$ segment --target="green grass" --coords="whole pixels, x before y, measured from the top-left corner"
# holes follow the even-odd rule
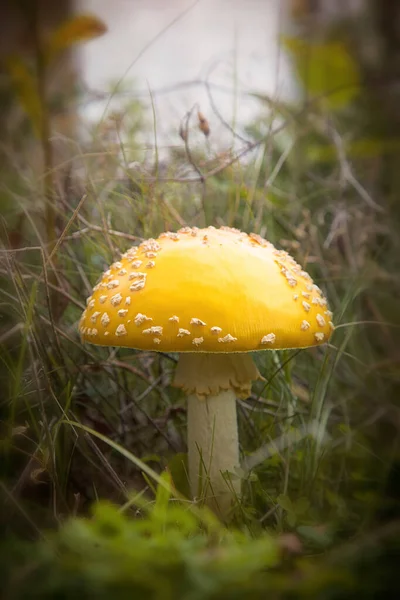
[[[164,166],[147,159],[137,137],[143,119],[140,104],[129,105],[129,126],[116,130],[117,116],[100,124],[87,145],[73,145],[72,158],[55,168],[57,243],[53,256],[48,256],[43,216],[46,212],[38,179],[23,172],[24,157],[20,146],[12,163],[12,139],[3,157],[1,280],[0,427],[0,524],[4,539],[0,572],[9,598],[84,597],[209,598],[264,598],[268,588],[271,598],[310,596],[332,598],[356,593],[372,594],[383,583],[389,585],[388,567],[398,526],[396,503],[399,450],[398,403],[399,384],[400,212],[396,203],[400,181],[394,155],[342,157],[335,143],[345,135],[357,139],[371,111],[365,98],[342,115],[329,115],[310,105],[306,111],[282,106],[286,121],[280,134],[262,136],[268,116],[246,131],[256,150],[226,166],[200,135],[195,148],[172,151]],[[255,360],[266,382],[258,382],[249,398],[238,403],[242,460],[243,495],[228,529],[187,498],[185,399],[171,384],[177,358],[173,355],[81,345],[76,327],[87,296],[103,269],[131,245],[186,224],[198,227],[223,224],[259,233],[291,253],[309,272],[328,297],[337,327],[329,346],[309,350],[256,353]],[[197,177],[189,162],[200,165],[206,181],[188,183],[180,179]],[[282,132],[292,141],[291,151],[282,157]],[[332,158],[322,157],[322,147],[336,148]],[[368,203],[372,193],[383,211]]]

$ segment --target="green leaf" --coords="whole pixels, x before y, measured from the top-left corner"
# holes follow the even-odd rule
[[[160,515],[165,516],[167,509],[168,503],[171,497],[172,483],[170,474],[165,470],[159,477],[165,482],[167,487],[165,487],[159,484],[157,487],[156,497],[153,514],[160,516]]]
[[[277,497],[277,502],[280,507],[289,512],[293,512],[294,508],[292,503],[290,499],[287,495],[281,494]]]
[[[320,528],[313,526],[303,525],[298,527],[297,526],[297,531],[300,536],[305,539],[310,541],[319,546],[324,547],[329,546],[333,541],[332,534],[328,529],[324,528]]]
[[[348,105],[358,93],[360,88],[360,73],[357,65],[343,41],[309,42],[299,38],[282,36],[282,43],[292,57],[300,80],[308,95],[312,97],[321,97],[321,104],[330,109],[338,109]]]
[[[149,454],[144,456],[140,459],[145,463],[152,462],[154,462],[160,463],[160,458],[158,455],[154,454]]]
[[[107,501],[103,500],[92,507],[93,517],[92,523],[95,527],[98,533],[104,536],[111,537],[116,537],[123,531],[124,523],[124,516],[116,507]]]
[[[310,506],[310,504],[309,500],[305,497],[302,497],[295,501],[294,511],[296,515],[304,515],[308,510]]]
[[[53,32],[47,44],[45,56],[48,63],[55,59],[61,52],[78,43],[89,41],[104,34],[107,30],[106,25],[95,16],[87,15],[80,15],[72,18],[64,23]]]
[[[22,59],[17,55],[12,55],[5,59],[4,64],[6,70],[11,80],[13,90],[21,106],[28,117],[36,136],[40,136],[42,121],[42,108],[37,88],[37,84],[35,79]]]
[[[288,512],[287,515],[286,519],[288,524],[290,527],[294,527],[296,524],[297,518],[295,513],[293,512]]]
[[[178,453],[172,457],[168,464],[168,469],[171,475],[173,484],[178,491],[187,498],[191,498],[190,489],[188,475],[187,458],[187,454],[183,453]]]

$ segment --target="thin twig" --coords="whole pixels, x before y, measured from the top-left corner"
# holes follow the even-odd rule
[[[235,131],[231,125],[225,120],[219,111],[214,101],[214,100],[209,81],[209,78],[214,70],[215,70],[220,63],[220,61],[218,61],[211,66],[207,73],[204,83],[210,104],[211,107],[214,113],[220,122],[233,136],[235,138],[247,145],[250,145],[252,142],[248,140]]]

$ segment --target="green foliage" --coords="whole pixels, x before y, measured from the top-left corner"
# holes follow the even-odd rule
[[[298,566],[304,573],[305,581],[292,582],[279,566],[282,562],[282,553],[278,541],[265,534],[253,540],[248,534],[221,528],[209,531],[204,530],[189,508],[168,502],[163,488],[159,488],[154,508],[130,519],[110,504],[104,502],[95,506],[93,518],[73,519],[64,524],[57,534],[50,534],[46,540],[37,544],[34,549],[25,545],[25,555],[19,559],[18,571],[1,566],[3,590],[8,598],[116,598],[194,600],[227,598],[238,599],[269,598],[283,598],[295,589],[298,598],[302,596],[311,584],[319,592],[330,590],[351,588],[351,578],[339,569],[333,571],[326,569],[319,573],[307,573],[305,566]]]
[[[379,566],[376,574],[382,575],[382,549],[362,553],[362,560],[353,558],[344,548],[343,558],[327,557],[324,562],[310,559],[296,559],[296,554],[286,553],[290,543],[265,533],[255,538],[245,531],[229,530],[217,525],[207,529],[189,507],[169,500],[164,489],[159,487],[155,504],[151,507],[142,503],[133,518],[106,501],[99,503],[93,508],[93,517],[68,520],[56,533],[50,533],[40,542],[33,544],[23,544],[10,540],[0,545],[0,573],[4,597],[11,600],[34,599],[113,598],[117,600],[129,598],[160,600],[210,600],[229,599],[240,600],[308,598],[326,599],[345,598],[362,592],[367,599],[380,590],[390,590],[390,579],[383,582],[375,579],[374,568],[365,574],[361,582],[357,582],[349,568],[362,569],[376,561]],[[396,552],[396,544],[386,548],[390,552]]]
[[[298,519],[305,515],[310,507],[310,503],[308,499],[304,496],[299,498],[293,503],[287,495],[281,494],[277,498],[277,504],[281,507],[286,511],[286,516],[288,525],[292,527],[295,525]]]

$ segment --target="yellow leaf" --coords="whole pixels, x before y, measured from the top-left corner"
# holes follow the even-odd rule
[[[58,54],[75,44],[91,40],[104,34],[107,30],[106,25],[95,16],[87,15],[80,15],[72,18],[61,25],[53,32],[48,42],[45,54],[47,62],[51,62]]]
[[[298,398],[303,402],[309,403],[310,401],[310,396],[309,391],[305,386],[298,384],[293,383],[291,386],[291,389],[294,395]]]
[[[24,111],[28,116],[36,135],[40,136],[42,121],[42,108],[37,88],[36,80],[30,72],[23,60],[16,54],[5,59],[4,65],[11,80],[13,90]]]
[[[367,138],[344,143],[344,150],[347,157],[353,159],[367,159],[390,154],[396,153],[400,151],[400,139],[396,138],[390,139]],[[326,162],[328,163],[337,160],[337,148],[333,145],[324,145],[310,145],[307,150],[307,155],[310,160],[316,163]]]
[[[341,41],[309,42],[299,38],[282,36],[282,43],[292,56],[297,72],[302,84],[307,91],[309,97],[321,97],[321,103],[331,109],[337,109],[349,104],[358,93],[360,86],[360,74],[357,64],[349,52],[345,43]]]

